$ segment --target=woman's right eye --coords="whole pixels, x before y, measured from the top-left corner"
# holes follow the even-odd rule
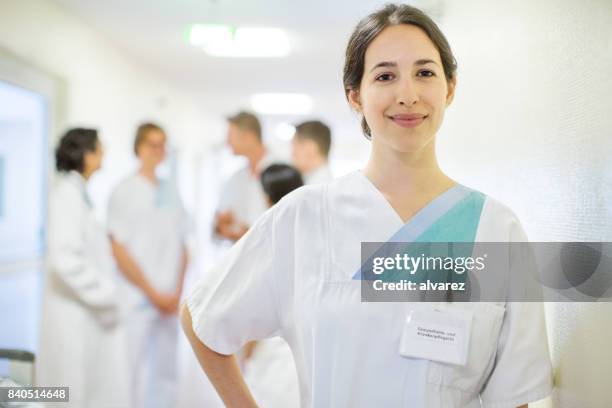
[[[382,81],[382,82],[391,80],[392,78],[393,80],[393,74],[389,73],[384,73],[377,75],[375,79],[377,80],[375,81]]]

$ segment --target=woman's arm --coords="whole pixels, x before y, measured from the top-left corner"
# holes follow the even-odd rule
[[[223,355],[212,350],[200,341],[193,330],[191,316],[186,304],[183,304],[180,311],[181,323],[184,331],[192,347],[201,366],[204,370],[226,406],[230,408],[237,407],[241,408],[258,407],[246,384],[243,378],[235,356],[233,355]]]

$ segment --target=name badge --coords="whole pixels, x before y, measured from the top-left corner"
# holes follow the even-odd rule
[[[412,310],[408,315],[405,322],[399,348],[400,355],[407,357],[424,359],[458,365],[465,365],[467,360],[473,313],[468,310],[452,309],[442,306],[431,309],[423,310]]]

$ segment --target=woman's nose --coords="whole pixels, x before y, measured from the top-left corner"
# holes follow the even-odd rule
[[[398,88],[396,102],[400,105],[407,106],[411,106],[415,104],[419,99],[416,87],[412,80],[406,80],[398,82]]]

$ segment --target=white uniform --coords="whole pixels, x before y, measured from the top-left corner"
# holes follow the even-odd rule
[[[299,402],[299,387],[295,365],[287,342],[278,336],[258,343],[253,354],[244,369],[245,380],[264,408],[282,408],[292,406]],[[224,187],[218,207],[220,211],[231,210],[238,221],[251,227],[268,208],[268,202],[260,180],[259,176],[252,173],[250,167],[246,166],[232,175]],[[262,172],[269,165],[282,162],[267,152],[257,166],[257,171]]]
[[[123,328],[119,321],[115,284],[115,270],[109,241],[106,232],[94,219],[85,188],[85,181],[78,172],[70,172],[59,177],[50,197],[48,265],[41,322],[41,337],[37,359],[36,380],[38,386],[70,386],[70,404],[60,406],[85,407],[129,407],[126,368],[125,338]]]
[[[223,188],[219,202],[218,209],[219,212],[231,210],[238,222],[243,223],[249,226],[253,225],[260,215],[264,213],[268,207],[267,199],[260,180],[259,176],[252,173],[248,165],[233,174],[227,181]],[[267,153],[257,165],[257,171],[261,172],[269,165],[281,162],[268,153]]]
[[[494,242],[522,241],[525,237],[516,217],[504,206],[463,186],[456,186],[436,198],[405,224],[384,197],[362,173],[356,172],[321,186],[307,186],[292,193],[266,213],[218,266],[218,273],[223,276],[212,295],[200,292],[199,287],[187,298],[195,333],[209,347],[222,354],[233,354],[247,341],[280,334],[290,345],[296,361],[303,407],[424,407],[428,408],[477,407],[513,408],[546,397],[552,389],[551,372],[542,305],[533,303],[450,303],[448,307],[473,313],[466,364],[450,365],[422,358],[408,358],[399,354],[400,337],[410,309],[431,308],[433,303],[361,303],[361,282],[354,277],[361,267],[360,242],[385,242],[393,239],[410,242],[421,239],[425,242],[455,241],[458,227],[471,222],[473,241]],[[462,207],[464,196],[479,202]]]
[[[333,178],[330,168],[328,164],[325,164],[308,173],[304,174],[304,181],[306,185],[324,184],[332,180]]]
[[[109,202],[108,226],[113,238],[125,246],[148,280],[159,292],[172,293],[177,290],[187,225],[187,218],[178,191],[170,182],[161,180],[155,185],[139,173],[126,178],[114,191]],[[122,305],[125,309],[132,378],[133,407],[173,407],[176,397],[177,375],[177,345],[178,321],[176,316],[163,316],[148,300],[142,291],[123,278],[122,285]]]

